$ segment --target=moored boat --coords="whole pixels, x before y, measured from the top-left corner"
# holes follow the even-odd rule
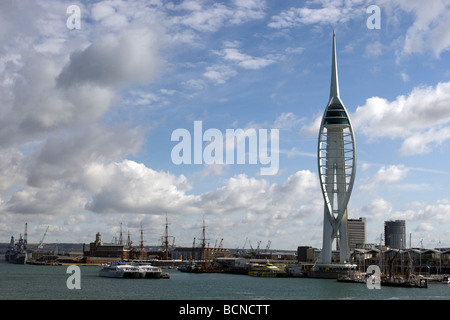
[[[137,262],[133,262],[132,265],[138,267],[140,275],[138,275],[142,278],[151,278],[158,279],[161,277],[162,271],[161,269],[146,262],[139,261]]]
[[[28,255],[27,252],[27,242],[26,237],[24,238],[23,239],[21,234],[18,242],[16,243],[13,236],[11,236],[10,244],[9,245],[6,251],[5,256],[5,261],[10,263],[17,264],[26,264]],[[25,236],[26,234],[26,228],[25,230]]]
[[[401,287],[418,288],[428,288],[428,278],[426,278],[420,275],[410,274],[406,276],[389,276],[383,275],[381,276],[381,280],[380,282],[381,286]]]
[[[99,277],[120,278],[139,278],[141,273],[138,267],[127,263],[117,262],[113,262],[103,266],[99,272]]]
[[[270,263],[268,263],[263,265],[259,264],[255,264],[248,273],[248,275],[258,277],[279,277],[286,276],[286,272],[283,271],[274,265]]]
[[[428,282],[426,278],[413,278],[415,279],[410,278],[412,279],[407,279],[403,280],[399,279],[382,279],[381,282],[381,286],[401,287],[418,288],[428,288]]]

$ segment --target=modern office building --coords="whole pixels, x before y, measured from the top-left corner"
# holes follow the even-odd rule
[[[385,221],[384,225],[384,229],[385,245],[395,249],[406,249],[406,225],[405,220],[398,220],[392,221]]]
[[[362,218],[356,219],[349,219],[347,220],[348,230],[348,241],[349,249],[350,251],[354,250],[357,246],[357,245],[361,245],[366,243],[366,218]]]
[[[319,133],[318,150],[318,163],[320,183],[324,200],[324,214],[323,245],[320,262],[324,264],[331,264],[333,241],[338,241],[340,252],[340,264],[349,261],[349,252],[347,226],[347,205],[349,201],[354,181],[356,168],[356,145],[352,125],[346,109],[340,98],[337,67],[335,34],[333,31],[332,63],[330,93],[330,97],[323,116]]]

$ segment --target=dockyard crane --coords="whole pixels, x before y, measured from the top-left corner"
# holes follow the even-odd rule
[[[260,247],[261,241],[259,241],[257,245],[256,252],[256,254],[259,254],[260,252]]]
[[[399,249],[398,249],[392,258],[390,258],[388,257],[389,273],[389,278],[392,279],[393,273],[393,262],[396,257],[401,250]]]
[[[248,237],[246,237],[246,239],[242,248],[244,251],[247,241],[248,241]]]
[[[194,236],[192,248],[191,259],[194,260],[194,256],[195,246],[196,239]]]
[[[24,244],[26,247],[27,243],[27,223],[25,223],[24,239]]]
[[[43,247],[43,242],[49,228],[49,226],[47,226],[47,228],[41,240],[40,241],[40,242],[38,246],[39,249],[42,249]]]

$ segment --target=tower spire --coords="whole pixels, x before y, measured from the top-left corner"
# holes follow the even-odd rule
[[[337,68],[336,47],[335,36],[335,32],[333,29],[333,38],[332,59],[332,67],[331,74],[330,95],[330,102],[335,98],[339,98],[339,91],[338,72]]]
[[[333,32],[332,64],[330,94],[330,98],[323,117],[319,133],[318,156],[319,175],[322,192],[324,199],[324,221],[323,244],[321,256],[321,263],[328,264],[332,262],[332,245],[335,239],[339,242],[340,252],[340,262],[345,263],[349,257],[347,229],[347,207],[354,182],[356,163],[356,148],[353,130],[349,117],[344,105],[340,99],[339,92],[336,51],[335,32]]]

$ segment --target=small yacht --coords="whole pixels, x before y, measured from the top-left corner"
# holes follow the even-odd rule
[[[127,263],[121,262],[112,262],[108,264],[103,266],[99,272],[99,276],[103,277],[118,278],[137,278],[139,277],[141,273],[140,272],[139,267]]]

